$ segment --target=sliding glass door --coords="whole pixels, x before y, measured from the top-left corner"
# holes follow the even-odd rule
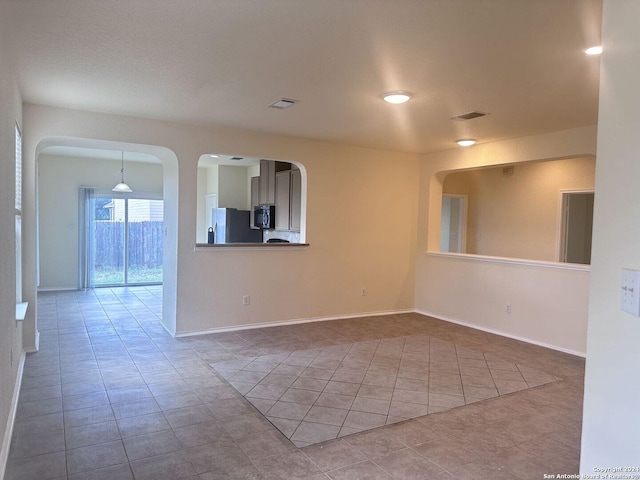
[[[132,284],[162,283],[163,241],[163,200],[128,199],[127,204],[127,239],[125,268],[127,283]]]
[[[118,198],[96,197],[91,226],[93,252],[92,285],[99,286],[134,285],[162,283],[163,200],[155,200],[135,198]]]

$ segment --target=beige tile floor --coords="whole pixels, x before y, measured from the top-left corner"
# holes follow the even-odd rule
[[[556,377],[532,368],[426,335],[412,335],[310,349],[284,352],[253,357],[242,357],[212,364],[213,368],[222,376],[297,447],[303,447],[469,404],[557,381]]]
[[[545,473],[576,473],[578,469],[584,368],[583,359],[413,314],[397,315],[267,328],[173,340],[159,324],[161,287],[140,287],[79,292],[47,293],[38,297],[41,352],[27,356],[6,479],[200,479],[541,479]],[[306,406],[319,393],[296,427],[297,431],[307,417],[310,424],[337,427],[342,414],[328,409],[347,410],[347,414],[390,407],[397,393],[382,390],[390,360],[401,350],[411,356],[400,356],[397,368],[418,366],[412,362],[415,351],[429,347],[429,365],[443,364],[444,372],[430,369],[426,385],[409,381],[421,379],[396,375],[413,394],[400,393],[397,402],[426,406],[428,415],[400,421],[407,414],[386,416],[386,426],[343,436],[332,440],[299,448],[261,414],[264,410],[273,419],[294,420],[284,404],[276,408],[276,400],[248,394],[263,380],[251,374],[273,359],[273,369],[286,366],[327,369],[328,353],[347,352],[332,375],[336,375],[341,366],[357,367],[364,358],[371,358],[355,396],[345,392],[343,384],[326,389],[331,380],[300,374],[277,401]],[[488,390],[475,391],[467,387],[492,388],[463,381],[475,369],[482,356],[498,394],[488,399]],[[440,394],[461,397],[470,404],[438,412],[438,403],[430,403],[429,387],[450,389]],[[445,375],[452,375],[453,351],[457,360],[462,394]],[[343,368],[336,383],[350,384],[360,377]],[[248,398],[226,381],[241,373],[235,384]],[[328,381],[321,392],[315,380]],[[425,393],[426,403],[413,403]],[[307,440],[296,439],[301,447]]]

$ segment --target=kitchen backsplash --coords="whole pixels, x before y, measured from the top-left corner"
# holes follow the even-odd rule
[[[285,231],[269,230],[264,230],[263,237],[263,241],[266,242],[270,239],[273,238],[281,239],[289,241],[291,243],[300,243],[300,233],[298,232]]]

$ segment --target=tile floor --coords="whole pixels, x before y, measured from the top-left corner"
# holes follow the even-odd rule
[[[212,364],[213,368],[264,415],[267,419],[299,448],[415,418],[557,381],[552,375],[484,353],[425,335],[413,335],[266,355],[240,358]]]
[[[250,330],[173,340],[159,324],[161,287],[139,287],[78,292],[44,293],[39,296],[40,351],[27,357],[5,479],[99,479],[198,479],[334,479],[541,479],[545,474],[578,472],[582,406],[584,363],[583,359],[413,314],[345,320]],[[350,360],[372,357],[367,367],[380,367],[380,371],[365,372],[375,384],[360,383],[358,387],[380,387],[389,366],[378,352],[406,351],[425,346],[428,338],[430,364],[450,365],[452,361],[435,362],[435,351],[456,351],[462,391],[443,393],[478,402],[436,413],[438,403],[425,403],[429,415],[396,422],[406,416],[394,414],[390,425],[299,448],[259,413],[267,407],[252,396],[255,407],[224,379],[234,370],[219,365],[242,365],[249,358],[264,357],[274,359],[273,369],[306,361],[311,352],[317,353],[307,368],[325,352],[351,351],[357,344],[359,356]],[[499,395],[483,400],[488,391],[468,395],[464,378],[475,365],[460,359],[478,360],[481,352]],[[452,371],[437,372],[427,385],[409,382],[409,398],[398,397],[400,403],[414,403],[429,385],[453,388],[451,382],[440,382],[440,375],[458,375]],[[278,401],[295,404],[319,386],[302,379],[299,390]],[[326,392],[330,408],[340,409],[343,384],[335,392],[322,389],[314,403]],[[524,380],[528,388],[509,393],[500,386]],[[361,409],[382,408],[375,397],[363,397]],[[235,384],[241,390],[256,379],[246,372]],[[318,409],[312,419],[326,419],[336,412]],[[349,384],[356,380],[345,370],[339,383]],[[508,368],[495,369],[495,360],[512,365]],[[497,369],[513,373],[501,378],[493,375]],[[247,367],[239,367],[231,377]]]

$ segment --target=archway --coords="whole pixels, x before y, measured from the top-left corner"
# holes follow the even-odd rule
[[[105,151],[123,151],[155,157],[162,166],[162,176],[164,209],[163,270],[163,294],[162,325],[170,334],[175,335],[176,329],[177,257],[178,207],[178,159],[174,152],[168,148],[151,145],[71,137],[53,137],[42,140],[36,147],[36,169],[41,154],[50,149],[58,148],[75,149],[89,149]],[[36,264],[39,268],[40,263],[39,256],[41,251],[38,247]],[[37,211],[36,216],[37,225],[40,224]]]

